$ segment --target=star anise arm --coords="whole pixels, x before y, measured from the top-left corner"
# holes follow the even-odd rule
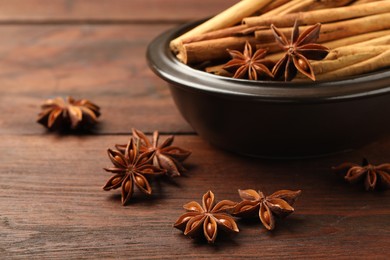
[[[83,119],[83,114],[80,108],[75,106],[68,106],[67,111],[68,112],[71,124],[71,128],[75,130]]]
[[[233,76],[233,78],[242,79],[244,79],[248,73],[249,67],[245,65],[242,66],[238,68]],[[251,74],[249,74],[249,79],[251,79]]]
[[[383,164],[376,166],[376,169],[383,171],[388,172],[390,173],[390,164],[386,163],[387,164]]]
[[[266,204],[262,203],[260,207],[259,213],[259,217],[261,221],[265,228],[269,230],[273,230],[275,227],[275,219],[271,211]]]
[[[247,218],[250,218],[258,216],[259,209],[260,207],[260,202],[258,201],[254,201],[244,200],[237,204],[233,210],[232,214],[235,216]]]
[[[105,171],[113,173],[117,173],[115,174],[120,173],[124,174],[126,173],[126,169],[114,167],[110,167],[108,168],[103,168]]]
[[[179,162],[175,162],[175,160],[164,155],[164,154],[158,153],[160,154],[155,155],[155,157],[157,160],[157,165],[164,169],[168,172],[170,177],[173,177],[180,176],[180,170],[184,170],[184,168],[180,167],[180,169],[177,167],[181,164]]]
[[[345,172],[346,173],[349,169],[353,167],[358,166],[360,166],[354,163],[345,162],[347,163],[343,163],[337,166],[332,167],[332,170],[337,171]]]
[[[241,51],[227,49],[228,52],[232,59],[232,61],[234,60],[239,61],[243,61],[241,62],[245,61],[246,57],[243,53],[239,52]]]
[[[233,57],[233,59],[229,61],[225,64],[224,63],[223,69],[227,70],[228,71],[233,71],[241,67],[241,66],[245,66],[245,64],[246,64],[244,60],[238,59],[234,59]]]
[[[214,205],[214,197],[215,199],[214,193],[209,190],[208,192],[203,195],[202,200],[202,206],[205,212],[210,212],[212,208]]]
[[[291,43],[296,43],[300,35],[299,32],[299,25],[298,20],[295,20],[292,33],[291,34]]]
[[[60,108],[55,108],[50,114],[48,118],[47,125],[49,129],[54,129],[58,125],[61,120],[62,115],[63,117],[63,113],[64,111]]]
[[[197,215],[193,217],[187,222],[186,227],[184,231],[184,235],[187,235],[191,237],[197,237],[201,231],[203,234],[203,224],[206,218],[206,216],[202,214],[203,215]]]
[[[174,141],[174,136],[169,136],[159,147],[159,149],[162,149],[172,145],[172,144]],[[157,130],[156,132],[158,133]]]
[[[204,210],[200,204],[194,201],[191,202],[189,202],[182,207],[188,211],[202,213],[204,213]]]
[[[365,181],[365,189],[368,190],[374,190],[377,183],[377,175],[375,171],[371,169],[369,170],[367,170]]]
[[[302,55],[298,53],[294,56],[293,57],[293,61],[295,68],[304,75],[311,79],[311,80],[315,81],[315,75],[312,67],[309,61]]]
[[[285,81],[290,81],[295,77],[297,73],[297,69],[294,65],[293,58],[289,55],[288,55],[285,69],[284,74]]]
[[[168,155],[173,158],[180,162],[182,162],[188,158],[191,154],[193,152],[174,146],[168,146],[170,147],[166,147],[160,150],[160,153],[167,155]]]
[[[273,74],[275,79],[278,79],[284,76],[284,72],[286,68],[286,65],[288,61],[288,56],[286,53],[275,65],[272,70],[272,74]]]
[[[222,200],[215,204],[216,205],[212,208],[211,212],[214,213],[228,212],[232,211],[237,204],[238,203],[228,200]]]
[[[155,176],[165,174],[166,172],[165,170],[150,164],[144,164],[140,166],[134,171],[137,173],[143,175]]]
[[[140,149],[142,150],[146,149],[150,147],[152,147],[152,145],[149,140],[143,132],[138,130],[134,128],[132,128],[132,132],[133,136],[139,139],[140,139],[141,143],[140,141],[141,146]]]
[[[347,172],[347,173],[344,178],[348,181],[351,182],[356,182],[362,178],[363,178],[364,174],[367,173],[367,169],[363,168],[365,167],[357,166],[353,166],[355,167],[351,167]]]
[[[261,199],[261,198],[258,192],[252,189],[248,189],[244,190],[239,189],[238,192],[241,199],[246,200],[253,201],[257,201]]]
[[[308,59],[313,60],[321,60],[325,58],[328,54],[329,53],[329,49],[326,47],[322,45],[314,43],[310,43],[302,46],[298,46],[296,51]]]
[[[125,156],[124,158],[123,154],[118,151],[113,150],[109,149],[107,151],[109,157],[111,161],[116,167],[121,168],[126,168],[127,166],[125,160],[126,162]]]
[[[187,212],[179,217],[174,224],[174,227],[184,232],[184,231],[189,220],[194,217],[199,215],[199,213],[195,212]]]
[[[126,175],[121,174],[117,174],[113,176],[112,176],[103,187],[103,189],[107,191],[112,189],[116,189],[120,187],[125,176]]]
[[[121,192],[122,205],[124,205],[129,201],[132,196],[134,189],[134,182],[131,175],[128,174],[122,181]]]
[[[253,64],[253,70],[256,75],[256,81],[258,76],[258,74],[264,74],[271,78],[274,78],[274,76],[270,70],[263,64],[259,63],[257,63],[257,62]]]
[[[139,190],[148,195],[151,195],[152,193],[152,189],[150,185],[148,180],[142,175],[137,173],[134,173],[133,181],[135,185],[136,185]]]
[[[97,117],[96,112],[95,112],[90,109],[86,107],[79,107],[82,112],[82,115],[83,113],[85,119],[84,120],[89,122],[87,123],[96,123],[97,121]]]
[[[301,34],[300,34],[295,43],[298,46],[303,45],[317,41],[319,37],[321,26],[321,25],[322,24],[318,23],[313,26],[312,26],[307,29]]]
[[[218,214],[213,214],[213,216],[215,219],[219,228],[220,226],[224,231],[231,232],[231,231],[237,233],[239,232],[239,229],[234,219],[228,215],[227,214],[223,214],[217,213]]]
[[[271,27],[271,29],[275,38],[277,44],[283,49],[285,49],[288,44],[289,46],[289,42],[286,37],[277,27],[272,24]]]
[[[216,220],[213,217],[207,216],[204,221],[203,226],[203,231],[208,243],[214,243],[217,236],[218,231],[217,224]]]
[[[268,197],[264,203],[273,213],[274,214],[281,217],[284,217],[294,212],[294,208],[287,203],[287,202],[282,199],[276,198],[272,198]]]
[[[268,197],[273,198],[277,198],[282,199],[292,206],[296,201],[302,192],[301,190],[294,191],[290,190],[280,190],[275,192]]]

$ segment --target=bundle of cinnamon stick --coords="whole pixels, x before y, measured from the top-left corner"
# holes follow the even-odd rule
[[[230,59],[228,49],[242,51],[247,41],[255,49],[266,49],[268,54],[267,58],[275,62],[284,55],[276,42],[270,26],[275,25],[289,38],[296,20],[299,24],[302,31],[318,22],[322,24],[319,38],[317,42],[329,48],[330,52],[324,60],[312,62],[317,80],[330,80],[348,76],[358,75],[384,68],[390,67],[390,0],[242,0],[238,3],[175,39],[171,41],[170,47],[180,61],[191,66],[203,68],[207,72],[223,75],[230,75],[222,66]]]

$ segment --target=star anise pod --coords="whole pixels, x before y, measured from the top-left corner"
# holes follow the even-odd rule
[[[144,153],[140,154],[138,146],[132,138],[131,138],[126,147],[123,153],[119,151],[109,149],[107,150],[109,158],[114,165],[114,167],[103,169],[107,171],[116,174],[108,180],[103,189],[107,191],[121,187],[122,205],[126,204],[132,196],[134,189],[134,185],[142,192],[151,196],[152,190],[148,180],[145,176],[153,176],[166,173],[165,171],[151,164],[150,153]]]
[[[321,26],[320,22],[310,27],[301,34],[299,32],[298,22],[296,21],[294,25],[292,34],[291,35],[291,41],[288,41],[286,36],[276,27],[272,24],[271,27],[277,44],[287,53],[277,62],[272,71],[273,74],[276,79],[280,78],[284,76],[285,81],[290,81],[295,77],[298,71],[304,75],[315,81],[315,77],[314,72],[309,60],[321,60],[325,58],[329,52],[328,48],[322,45],[314,43],[319,37]]]
[[[179,217],[179,219],[175,222],[174,227],[183,231],[185,236],[194,237],[200,236],[203,234],[209,243],[214,243],[219,229],[228,232],[238,233],[239,231],[238,227],[234,219],[228,213],[237,203],[227,200],[223,200],[215,204],[214,195],[211,191],[209,191],[203,195],[202,202],[202,206],[198,203],[194,201],[188,203],[183,206],[188,212]]]
[[[345,173],[345,178],[348,182],[353,183],[361,181],[364,181],[365,189],[368,191],[377,188],[390,189],[390,163],[381,164],[377,166],[370,164],[367,159],[363,159],[362,165],[347,162],[340,165],[336,167],[333,167],[333,170]]]
[[[269,230],[273,230],[275,227],[275,216],[280,217],[285,217],[290,214],[294,211],[293,205],[298,197],[301,193],[301,191],[280,190],[266,197],[261,191],[257,192],[251,189],[245,190],[239,190],[239,195],[244,200],[237,204],[233,212],[233,216],[244,217],[259,217],[263,225]]]
[[[235,74],[234,75],[233,78],[245,78],[251,80],[257,80],[266,77],[273,78],[273,75],[266,65],[270,66],[271,61],[263,59],[265,58],[267,50],[263,49],[259,49],[253,54],[252,47],[248,41],[245,44],[244,50],[242,53],[236,50],[228,50],[229,54],[233,58],[222,67],[222,68]]]
[[[165,169],[167,174],[172,177],[175,176],[180,176],[180,172],[185,170],[181,163],[190,156],[191,152],[181,148],[172,145],[174,140],[174,136],[168,137],[160,146],[158,143],[159,139],[159,135],[158,131],[154,131],[151,143],[144,133],[140,131],[133,128],[132,131],[134,137],[140,139],[140,152],[149,152],[153,162],[153,165],[160,168]],[[123,151],[125,145],[116,145],[116,148],[121,151]]]
[[[47,100],[42,106],[42,110],[38,116],[37,122],[47,127],[48,129],[52,130],[63,129],[61,130],[71,129],[75,129],[83,127],[88,127],[96,123],[99,116],[100,116],[99,107],[93,103],[85,99],[76,100],[72,97],[68,97],[65,101],[61,96],[56,98]]]

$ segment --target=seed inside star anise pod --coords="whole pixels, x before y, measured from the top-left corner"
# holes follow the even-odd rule
[[[341,172],[345,174],[344,179],[351,183],[354,183],[362,181],[367,191],[377,189],[375,188],[390,189],[390,164],[386,163],[378,165],[377,166],[369,163],[367,159],[363,159],[362,165],[347,162],[333,168],[334,171]]]
[[[76,100],[68,96],[66,100],[60,97],[55,98],[47,100],[42,106],[42,110],[38,116],[37,122],[45,126],[51,130],[61,130],[74,129],[87,128],[97,123],[97,119],[100,115],[100,108],[93,103],[85,99]]]
[[[153,165],[160,168],[165,169],[167,173],[170,177],[179,176],[186,169],[182,166],[182,162],[190,156],[191,152],[181,148],[172,145],[174,140],[174,136],[168,137],[163,143],[159,145],[159,135],[158,131],[154,131],[153,136],[151,142],[144,133],[139,130],[132,128],[133,137],[140,139],[140,152],[149,152],[150,156],[151,156]],[[125,146],[125,145],[116,145],[116,148],[122,152]]]
[[[132,138],[131,138],[123,152],[115,150],[108,149],[108,155],[111,161],[114,165],[114,167],[104,168],[106,171],[115,174],[107,182],[103,189],[107,191],[121,187],[122,205],[126,204],[132,196],[134,191],[134,185],[142,192],[147,195],[151,195],[152,191],[149,181],[146,177],[150,177],[165,173],[165,171],[151,164],[151,160],[150,153],[140,153],[137,145]]]
[[[214,243],[217,237],[217,234],[219,230],[230,233],[238,233],[239,231],[238,227],[235,221],[228,212],[232,210],[237,203],[227,200],[223,200],[215,204],[214,195],[211,191],[209,191],[203,195],[202,202],[202,206],[198,203],[194,201],[188,203],[183,206],[188,212],[184,214],[175,222],[174,227],[183,231],[185,236],[194,237],[204,236],[209,243]]]
[[[292,206],[295,202],[301,193],[301,191],[280,190],[266,197],[261,191],[257,192],[251,189],[246,190],[239,190],[239,194],[243,201],[237,204],[233,211],[234,216],[246,218],[259,217],[261,221],[265,228],[272,231],[275,227],[275,217],[285,217],[295,211]]]

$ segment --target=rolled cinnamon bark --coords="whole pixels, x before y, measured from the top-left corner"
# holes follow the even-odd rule
[[[170,46],[172,51],[176,52],[181,41],[186,38],[191,37],[205,33],[223,28],[229,27],[241,22],[244,17],[248,17],[268,4],[273,0],[243,0],[222,12],[205,22],[182,35],[175,39],[171,41]]]
[[[218,30],[203,34],[194,36],[183,39],[181,43],[186,44],[200,41],[209,40],[227,37],[234,36],[241,36],[254,35],[255,31],[263,29],[267,29],[268,27],[263,26],[259,26],[249,27],[245,25],[239,25],[231,27],[230,27]]]
[[[369,46],[386,45],[390,45],[390,34],[388,34],[381,37],[376,38],[362,42],[354,44],[353,46]]]
[[[362,43],[362,45],[379,45],[390,44],[390,30],[380,30],[382,31],[371,32],[354,36],[344,38],[337,40],[322,43],[324,45],[330,49],[332,49],[344,46],[356,45],[360,43]],[[369,40],[373,40],[372,42]]]
[[[298,12],[310,10],[315,10],[327,8],[332,8],[337,7],[344,6],[350,3],[355,0],[329,0],[325,1],[311,0],[293,0],[285,4],[266,13],[260,16],[265,18],[284,15],[296,12]]]
[[[374,15],[343,21],[325,24],[322,25],[320,34],[318,42],[325,42],[338,39],[360,34],[382,30],[390,29],[390,13],[380,14]],[[274,36],[272,30],[261,30],[255,32],[255,36],[259,41],[264,43],[274,41]],[[281,28],[280,31],[285,34],[288,38],[291,36],[292,28]],[[308,26],[304,26],[300,28],[302,31],[308,28]]]
[[[192,64],[221,59],[227,58],[230,56],[226,49],[230,49],[239,50],[244,49],[245,42],[248,41],[254,48],[256,43],[256,39],[252,36],[247,36],[245,37],[228,37],[203,41],[180,45],[178,49],[179,51],[177,57],[180,61],[186,64]]]
[[[248,17],[243,19],[243,23],[249,27],[258,26],[268,26],[272,24],[278,27],[292,27],[297,19],[300,25],[309,25],[317,23],[326,23],[360,17],[383,13],[390,12],[390,1],[385,1],[383,2],[374,2],[365,4],[343,7],[325,9],[312,11],[289,14],[282,16],[268,17],[258,16],[252,17]]]
[[[287,3],[288,2],[292,1],[290,0],[277,0],[273,1],[260,10],[260,13],[264,14],[273,10],[274,9],[275,9]]]
[[[374,2],[385,1],[383,0],[357,0],[350,5],[356,5],[368,3]]]
[[[324,60],[311,62],[312,67],[315,75],[319,75],[343,68],[369,59],[378,55],[386,51],[390,50],[390,46],[383,45],[381,46],[370,46],[352,47],[348,46],[346,47],[342,47],[332,50]]]
[[[385,68],[390,66],[390,50],[388,50],[378,55],[368,59],[351,65],[346,67],[316,76],[316,80],[333,80],[337,78],[341,78],[349,76],[362,75],[362,74],[374,71]]]

